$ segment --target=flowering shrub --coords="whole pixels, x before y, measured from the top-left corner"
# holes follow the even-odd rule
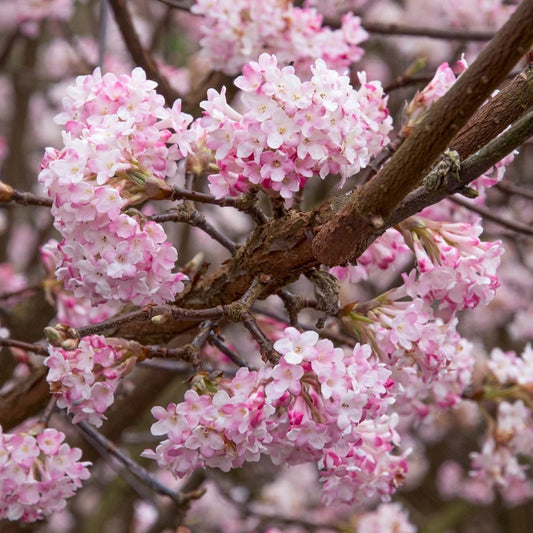
[[[6,5],[0,31],[5,33],[0,58],[0,348],[0,519],[27,522],[45,519],[40,532],[73,531],[92,526],[133,531],[279,532],[338,531],[409,533],[439,524],[460,532],[499,523],[531,522],[533,434],[531,316],[531,199],[523,169],[529,168],[532,96],[530,54],[516,67],[521,52],[532,46],[533,1],[438,2],[239,0],[69,2],[53,0]],[[479,41],[509,19],[480,56]],[[439,47],[409,38],[412,34],[440,38]],[[91,481],[82,454],[95,462]],[[112,488],[114,517],[104,506]],[[511,69],[521,71],[502,84]]]

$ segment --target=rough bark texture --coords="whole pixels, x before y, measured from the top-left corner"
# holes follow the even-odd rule
[[[516,76],[494,97],[477,111],[455,137],[450,145],[450,149],[458,151],[462,160],[477,151],[497,135],[503,131],[533,105],[533,66],[529,66]]]

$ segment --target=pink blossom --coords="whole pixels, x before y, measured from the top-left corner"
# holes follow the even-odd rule
[[[63,441],[66,435],[51,428],[39,432],[36,437],[29,434],[15,433],[4,433],[0,425],[0,519],[19,520],[32,523],[60,510],[67,504],[65,500],[73,495],[85,479],[89,478],[88,462],[79,462],[81,451],[76,448],[71,448]]]
[[[162,466],[181,478],[196,467],[216,467],[225,471],[242,466],[245,461],[256,461],[265,453],[276,463],[298,464],[313,461],[325,469],[323,476],[326,481],[324,500],[354,502],[360,494],[376,494],[386,498],[395,490],[406,468],[404,459],[390,454],[399,440],[394,427],[397,420],[385,413],[393,400],[388,396],[390,388],[389,373],[383,365],[372,359],[370,348],[357,346],[348,358],[328,340],[320,340],[314,332],[301,333],[294,328],[286,328],[284,334],[274,345],[285,354],[279,365],[262,367],[259,371],[239,370],[233,379],[218,378],[214,381],[202,377],[197,387],[186,392],[184,402],[164,408],[156,407],[152,411],[158,421],[151,426],[154,434],[167,436],[154,451],[146,450],[142,455],[156,460]],[[346,464],[353,466],[350,481],[339,494],[334,488],[346,475]],[[328,381],[332,373],[338,378],[336,386]],[[329,461],[334,456],[341,458],[338,463]],[[376,419],[364,420],[367,413]]]
[[[92,335],[81,340],[77,348],[73,350],[66,350],[49,345],[49,356],[45,360],[45,365],[50,369],[47,378],[52,392],[58,399],[58,406],[66,409],[73,414],[75,423],[85,420],[98,427],[102,425],[102,420],[106,418],[104,413],[114,400],[114,393],[121,378],[131,371],[136,361],[143,356],[139,345],[118,339],[110,339],[97,335]]]

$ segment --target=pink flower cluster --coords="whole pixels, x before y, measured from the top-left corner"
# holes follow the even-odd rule
[[[516,504],[529,500],[533,495],[533,485],[528,477],[528,466],[519,460],[519,455],[530,459],[533,455],[533,416],[530,408],[526,406],[521,399],[513,403],[505,402],[499,403],[496,427],[489,434],[482,447],[481,452],[475,452],[471,454],[471,477],[489,488],[498,488],[506,500]]]
[[[405,258],[409,250],[401,234],[395,228],[389,228],[386,232],[373,242],[357,260],[357,265],[338,266],[331,268],[330,272],[338,278],[341,282],[347,279],[350,283],[355,284],[363,280],[367,280],[372,273],[380,270],[382,271],[395,268],[402,259]]]
[[[75,328],[100,322],[109,319],[119,311],[122,306],[120,302],[114,301],[107,301],[95,306],[91,305],[90,301],[85,297],[77,298],[69,291],[65,289],[64,284],[56,279],[55,275],[56,265],[61,261],[61,257],[58,247],[59,243],[55,240],[51,239],[46,244],[41,247],[40,252],[41,259],[47,275],[47,279],[42,283],[45,290],[46,297],[50,304],[55,306],[57,313],[56,317],[58,322],[62,323]]]
[[[354,331],[357,337],[371,345],[382,361],[391,369],[395,387],[394,392],[398,402],[397,410],[424,418],[429,414],[432,405],[442,408],[447,408],[459,402],[464,389],[470,382],[474,362],[469,345],[460,336],[456,330],[457,320],[454,316],[447,323],[436,316],[430,303],[419,298],[405,299],[407,295],[404,287],[385,294],[359,308],[357,306],[343,318],[343,322]]]
[[[533,390],[533,349],[529,343],[524,349],[520,357],[513,351],[504,352],[498,348],[493,349],[490,355],[490,359],[487,364],[489,368],[496,378],[502,384],[516,384],[528,390]]]
[[[155,83],[147,80],[142,69],[136,67],[131,74],[118,77],[109,73],[102,77],[98,68],[91,76],[79,76],[63,102],[64,112],[56,117],[57,122],[65,125],[63,150],[47,149],[38,179],[54,202],[52,209],[56,227],[64,237],[58,247],[59,257],[56,275],[77,298],[88,298],[93,305],[112,300],[142,305],[170,300],[183,289],[183,274],[171,272],[177,259],[177,251],[167,240],[161,225],[125,213],[124,209],[150,198],[164,198],[167,192],[162,177],[175,172],[177,159],[185,156],[190,149],[191,134],[185,130],[193,118],[181,112],[179,100],[171,110],[164,107],[164,99],[154,91]]]
[[[409,276],[404,275],[404,281],[409,295],[414,298],[419,296],[429,302],[439,301],[439,308],[452,312],[487,304],[492,300],[499,283],[496,273],[503,250],[501,241],[485,242],[478,239],[483,229],[478,222],[474,224],[438,222],[422,216],[418,215],[405,220],[400,226],[407,243],[414,251],[417,264],[418,278],[413,270]]]
[[[434,77],[426,87],[422,91],[418,91],[408,106],[406,114],[407,122],[407,132],[419,122],[421,121],[432,105],[444,95],[456,81],[456,74],[460,74],[469,68],[464,58],[457,63],[454,71],[447,62],[441,64],[437,69]]]
[[[81,450],[69,447],[64,441],[65,435],[57,430],[49,428],[41,432],[35,437],[26,433],[4,433],[0,425],[0,519],[19,520],[26,522],[33,522],[51,514],[62,510],[66,504],[66,498],[72,497],[84,480],[90,477],[87,467],[90,463],[80,462]]]
[[[349,13],[342,16],[342,27],[337,31],[322,26],[323,18],[315,9],[294,7],[292,2],[284,0],[220,0],[216,2],[209,0],[196,0],[190,11],[196,14],[205,16],[202,27],[203,36],[201,40],[202,54],[208,58],[213,68],[230,75],[238,73],[248,61],[256,60],[263,51],[276,55],[280,63],[284,65],[294,62],[297,73],[306,75],[312,62],[317,58],[323,58],[329,67],[341,72],[347,69],[349,65],[362,57],[363,51],[358,45],[369,37],[367,33],[362,27],[360,19]]]
[[[220,94],[213,89],[208,90],[208,101],[201,104],[205,111],[200,123],[207,131],[207,147],[214,150],[219,173],[209,176],[211,192],[218,197],[238,194],[253,184],[278,192],[285,198],[289,198],[304,185],[307,179],[317,174],[323,179],[330,174],[340,174],[343,179],[367,165],[371,156],[379,151],[387,141],[387,135],[391,128],[391,118],[386,107],[386,99],[378,82],[367,83],[364,74],[360,74],[361,90],[355,91],[349,82],[349,78],[327,68],[323,60],[318,59],[311,68],[312,74],[310,81],[303,82],[296,74],[292,65],[279,69],[275,55],[262,54],[257,62],[253,61],[243,67],[243,74],[234,82],[244,93],[242,97],[243,115],[227,105],[224,88]]]
[[[58,407],[67,409],[69,413],[74,414],[73,423],[85,420],[97,427],[101,426],[105,418],[104,413],[114,400],[114,394],[121,379],[133,369],[138,359],[142,359],[143,354],[138,344],[119,339],[106,338],[100,335],[92,335],[82,339],[74,350],[66,350],[59,347],[49,346],[49,355],[44,362],[49,369],[47,377],[52,394],[58,398],[57,403]]]
[[[232,380],[220,379],[215,383],[204,378],[197,379],[196,390],[188,390],[182,403],[151,409],[157,421],[152,427],[152,434],[168,437],[154,450],[145,450],[142,455],[155,459],[160,466],[182,478],[198,467],[216,467],[226,471],[240,466],[247,461],[257,461],[262,454],[269,455],[274,463],[291,465],[312,461],[318,462],[324,483],[323,499],[327,502],[339,501],[352,503],[362,497],[380,496],[385,499],[397,488],[406,470],[405,458],[392,454],[399,437],[394,429],[397,420],[386,413],[393,400],[389,393],[393,384],[384,365],[374,362],[369,345],[357,345],[349,356],[313,332],[300,333],[294,328],[286,328],[284,336],[273,345],[283,356],[277,365],[252,371],[242,367]]]
[[[362,514],[357,519],[357,533],[382,533],[386,532],[403,533],[416,533],[417,529],[409,520],[408,515],[400,503],[382,503],[373,511]]]

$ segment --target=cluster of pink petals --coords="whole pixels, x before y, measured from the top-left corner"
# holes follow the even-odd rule
[[[361,88],[357,91],[350,85],[349,78],[327,68],[323,60],[319,59],[311,68],[312,76],[309,81],[302,81],[295,73],[294,66],[279,68],[275,56],[262,54],[257,62],[253,61],[243,67],[243,74],[234,82],[244,93],[242,97],[242,114],[230,107],[226,101],[224,88],[220,94],[213,89],[208,90],[208,100],[201,104],[205,111],[200,123],[207,133],[207,147],[214,151],[219,173],[209,176],[211,192],[218,197],[238,194],[253,184],[278,192],[285,198],[289,198],[303,187],[307,179],[317,174],[323,179],[330,174],[340,174],[343,180],[368,164],[371,156],[378,152],[387,141],[387,135],[391,128],[391,118],[386,107],[386,99],[378,82],[366,82],[364,74],[360,74]]]
[[[357,519],[357,533],[382,533],[386,532],[403,533],[416,533],[417,529],[409,520],[408,513],[403,508],[400,503],[381,503],[374,511],[368,512],[360,515]]]
[[[58,259],[56,275],[77,298],[88,298],[93,305],[112,300],[142,305],[170,300],[183,289],[183,274],[172,272],[177,258],[177,251],[168,241],[162,226],[123,212],[130,206],[157,195],[164,176],[175,172],[177,159],[184,157],[190,149],[191,132],[185,131],[192,118],[181,112],[179,100],[172,109],[165,108],[163,97],[154,92],[155,83],[146,79],[144,71],[137,67],[131,74],[118,77],[109,73],[102,77],[98,69],[90,76],[79,76],[63,102],[64,111],[55,120],[65,126],[63,150],[47,149],[39,179],[53,202],[52,213],[63,240],[58,246]]]
[[[397,266],[410,250],[406,244],[400,232],[393,228],[389,228],[386,232],[374,241],[357,260],[357,264],[353,265],[339,266],[331,268],[330,272],[336,276],[341,282],[346,280],[354,284],[367,279],[374,271],[393,269]]]
[[[519,357],[514,351],[509,351],[505,352],[498,348],[493,349],[490,355],[490,358],[487,364],[489,368],[496,378],[502,384],[517,384],[529,390],[533,389],[533,349],[528,343]]]
[[[114,394],[122,378],[133,369],[140,354],[134,349],[132,344],[122,339],[105,338],[99,335],[92,335],[82,339],[76,349],[68,350],[59,347],[49,346],[49,355],[44,362],[49,369],[47,376],[51,392],[57,399],[58,407],[67,409],[69,413],[74,414],[73,421],[75,423],[86,420],[95,426],[100,427],[105,417],[104,413],[114,401]]]
[[[360,19],[350,13],[343,15],[341,29],[335,30],[322,26],[323,18],[315,9],[294,7],[292,2],[281,0],[264,0],[260,2],[253,0],[220,0],[216,2],[209,0],[196,0],[190,11],[196,14],[204,16],[202,28],[203,36],[201,40],[202,54],[208,58],[213,68],[231,75],[238,73],[247,62],[257,59],[262,52],[275,54],[281,64],[286,65],[294,61],[297,73],[307,75],[310,64],[318,57],[323,58],[329,67],[341,72],[347,69],[350,64],[360,59],[364,52],[358,45],[369,37],[367,33],[362,27]]]
[[[434,77],[426,87],[421,91],[417,92],[407,108],[407,127],[412,127],[422,120],[422,119],[434,103],[442,97],[454,84],[457,78],[455,74],[460,74],[466,70],[468,66],[465,60],[461,59],[453,71],[447,62],[441,64],[437,69]]]
[[[35,436],[25,433],[4,433],[0,425],[0,519],[19,520],[26,522],[33,522],[51,514],[62,510],[66,504],[66,498],[72,497],[84,480],[90,477],[87,467],[90,463],[79,461],[82,452],[77,448],[70,448],[64,441],[66,435],[54,429],[46,429]]]
[[[401,224],[405,239],[415,253],[418,275],[413,270],[409,276],[404,276],[404,281],[409,295],[413,298],[419,296],[430,302],[439,301],[439,307],[452,312],[487,304],[492,300],[499,283],[496,273],[503,250],[501,241],[486,242],[479,239],[482,229],[480,224],[438,222],[418,215]]]
[[[471,453],[471,469],[470,476],[477,481],[483,483],[489,488],[497,488],[503,495],[510,489],[509,500],[514,500],[514,503],[522,503],[533,496],[533,485],[530,480],[528,474],[529,467],[519,457],[524,457],[530,460],[533,455],[533,416],[530,408],[526,406],[521,399],[513,403],[502,402],[498,407],[496,426],[487,437],[480,452]]]
[[[104,321],[115,315],[121,309],[122,303],[115,301],[106,301],[96,306],[91,305],[90,301],[85,297],[76,298],[70,291],[66,290],[63,283],[58,281],[55,276],[56,265],[62,260],[58,248],[59,243],[55,239],[51,239],[44,245],[40,249],[40,253],[41,261],[48,276],[43,285],[47,299],[51,305],[55,305],[57,321],[75,328]]]
[[[470,383],[474,361],[469,344],[456,332],[457,318],[453,317],[447,322],[436,316],[431,304],[419,298],[407,299],[405,289],[401,288],[390,292],[376,300],[363,315],[354,310],[344,317],[345,324],[354,331],[359,338],[371,345],[380,358],[392,372],[398,411],[424,418],[430,413],[431,407],[447,408],[458,403],[465,388]]]
[[[300,333],[294,328],[287,328],[283,336],[274,346],[283,356],[278,365],[263,367],[257,372],[242,367],[232,380],[219,379],[216,383],[201,382],[201,394],[194,390],[188,390],[183,403],[153,408],[152,413],[158,421],[152,425],[152,434],[168,437],[154,450],[144,450],[143,455],[157,460],[159,465],[181,478],[199,467],[216,467],[226,471],[250,461],[258,461],[261,455],[267,454],[275,464],[296,464],[313,461],[318,462],[325,483],[323,497],[326,502],[339,501],[352,503],[362,497],[380,496],[387,499],[402,480],[406,469],[405,459],[392,453],[399,438],[394,428],[397,420],[386,413],[393,400],[389,393],[393,384],[384,365],[374,362],[369,345],[357,345],[349,356],[313,332]]]

